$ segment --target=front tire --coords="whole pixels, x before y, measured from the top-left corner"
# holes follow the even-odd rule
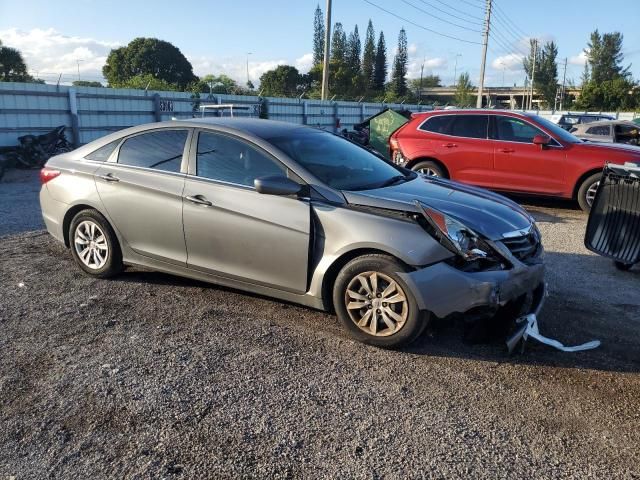
[[[98,211],[87,209],[79,212],[72,220],[69,231],[69,242],[74,259],[83,271],[92,276],[100,278],[106,278],[114,276],[123,270],[122,253],[115,233],[106,219]]]
[[[393,258],[385,255],[371,254],[358,257],[346,264],[339,273],[334,284],[333,301],[337,315],[353,337],[365,343],[387,348],[396,348],[413,342],[426,327],[427,319],[420,311],[413,294],[398,274],[398,272],[408,272],[409,268]]]
[[[582,210],[588,213],[591,209],[602,175],[601,173],[597,173],[590,176],[583,181],[577,193],[577,200]]]

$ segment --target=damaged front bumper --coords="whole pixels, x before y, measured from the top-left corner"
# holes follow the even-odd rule
[[[421,310],[429,311],[438,317],[442,318],[455,313],[482,312],[487,316],[496,313],[498,309],[517,299],[522,299],[524,311],[518,313],[522,315],[530,312],[544,301],[544,264],[525,265],[519,262],[511,269],[474,272],[464,272],[442,262],[411,272],[399,274],[410,288]]]

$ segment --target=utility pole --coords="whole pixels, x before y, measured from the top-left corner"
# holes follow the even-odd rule
[[[460,57],[463,55],[461,54],[456,54],[455,58],[454,71],[453,85],[455,86],[456,85],[458,80],[457,77],[457,69],[458,57]]]
[[[560,102],[560,111],[564,110],[563,109],[563,104],[565,95],[566,81],[567,58],[565,57],[564,67],[563,76],[563,80],[561,89]]]
[[[76,60],[77,64],[77,69],[78,81],[80,81],[81,80],[80,75],[80,70],[79,66],[81,61],[84,61],[80,59],[78,59]]]
[[[534,85],[535,78],[535,74],[537,59],[537,48],[538,44],[537,39],[534,39],[534,47],[533,60],[531,80],[530,91],[529,109],[530,111],[533,107]]]
[[[483,44],[482,55],[482,60],[481,65],[479,82],[477,99],[476,108],[482,108],[484,82],[486,61],[488,42],[489,35],[491,14],[492,0],[486,0],[486,6],[485,23],[484,28],[482,46]]]
[[[253,52],[247,52],[246,55],[246,68],[247,84],[247,88],[248,88],[250,83],[249,70],[249,55],[253,54],[251,53]]]
[[[326,5],[326,15],[325,30],[324,49],[323,70],[321,94],[321,99],[326,101],[328,94],[329,70],[330,40],[331,36],[331,0],[327,0]]]
[[[422,92],[423,81],[423,77],[424,65],[426,58],[423,58],[423,61],[421,66],[421,70],[419,87],[419,91],[418,96],[419,96],[419,100],[421,100]]]

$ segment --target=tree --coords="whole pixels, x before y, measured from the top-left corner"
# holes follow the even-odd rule
[[[631,77],[628,67],[623,67],[624,56],[622,52],[622,45],[623,37],[621,33],[617,32],[601,34],[596,30],[590,34],[590,40],[586,49],[587,61],[586,70],[589,74],[583,78],[583,84],[581,93],[575,104],[576,108],[584,109],[607,110],[632,109],[640,106],[640,87]]]
[[[0,41],[0,81],[9,82],[26,82],[33,81],[33,79],[27,72],[27,67],[20,52],[16,49],[9,47],[3,46]]]
[[[399,33],[398,42],[397,53],[394,58],[394,63],[392,72],[391,87],[392,91],[396,97],[404,97],[407,93],[407,79],[406,81],[408,59],[407,38],[404,28],[402,28]]]
[[[622,50],[623,35],[619,32],[607,33],[601,35],[597,29],[591,34],[587,50],[585,50],[591,71],[590,80],[598,83],[620,77],[629,77],[629,67],[623,68],[622,64],[624,57]]]
[[[322,63],[324,58],[324,44],[325,30],[323,14],[318,4],[314,14],[314,24],[313,47],[313,65],[317,65]]]
[[[73,87],[74,86],[85,87],[103,87],[102,83],[98,81],[77,80],[72,82]]]
[[[460,107],[467,107],[471,106],[474,102],[474,95],[472,95],[473,88],[474,88],[470,81],[469,73],[463,72],[459,77],[456,87],[456,91],[454,99],[457,106]]]
[[[280,65],[275,69],[265,72],[260,78],[260,85],[265,96],[291,96],[297,94],[304,80],[296,68],[288,65]]]
[[[137,76],[150,75],[154,78],[167,83],[175,85],[180,89],[184,89],[198,78],[193,73],[192,66],[177,47],[168,42],[152,38],[136,38],[126,46],[111,50],[103,69],[103,74],[108,81],[109,85],[115,87],[121,87],[130,79]]]
[[[387,75],[387,67],[386,46],[383,32],[381,30],[376,49],[373,77],[373,82],[372,86],[374,90],[383,91]]]
[[[535,44],[536,40],[532,39],[530,42],[530,55],[523,59],[523,64],[526,74],[531,78],[533,73],[534,63],[534,52],[535,54],[535,67],[534,90],[541,94],[547,107],[554,107],[558,84],[557,65],[557,58],[558,50],[556,45],[553,41],[545,43],[542,47],[535,48]]]
[[[441,78],[437,75],[428,75],[422,78],[422,88],[426,88],[441,87]],[[416,78],[409,80],[409,87],[417,92],[420,87],[421,78]]]
[[[144,90],[171,91],[177,91],[178,89],[177,85],[173,84],[161,79],[159,79],[150,74],[141,74],[129,78],[119,84],[117,88],[143,89]]]
[[[359,75],[361,68],[361,43],[357,24],[354,29],[350,34],[347,43],[347,50],[346,61],[348,66],[352,71],[354,75]]]
[[[373,89],[373,78],[376,55],[375,38],[375,34],[372,22],[369,20],[365,38],[364,50],[362,64],[362,71],[365,81],[367,90]]]
[[[332,39],[331,44],[331,60],[337,60],[341,62],[346,62],[347,46],[346,35],[340,22],[337,22],[334,26],[334,30]]]
[[[196,82],[192,86],[190,90],[205,94],[211,93],[220,94],[235,94],[240,88],[236,81],[224,74],[217,76],[209,74],[202,77]]]

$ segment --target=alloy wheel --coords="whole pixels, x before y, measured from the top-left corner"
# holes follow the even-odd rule
[[[377,336],[388,336],[396,333],[403,328],[408,318],[409,306],[405,293],[399,284],[386,274],[373,271],[368,271],[356,275],[349,283],[345,292],[345,303],[348,314],[351,319],[361,330],[370,335]]]
[[[79,259],[84,265],[93,270],[98,270],[105,265],[109,257],[109,248],[105,234],[98,224],[89,220],[85,220],[78,224],[74,233],[74,247]]]
[[[590,208],[593,204],[598,187],[600,182],[598,181],[589,186],[585,195],[587,204],[588,204]]]
[[[438,173],[434,170],[428,167],[424,167],[417,170],[417,172],[421,174],[426,176],[430,176],[439,177]]]

